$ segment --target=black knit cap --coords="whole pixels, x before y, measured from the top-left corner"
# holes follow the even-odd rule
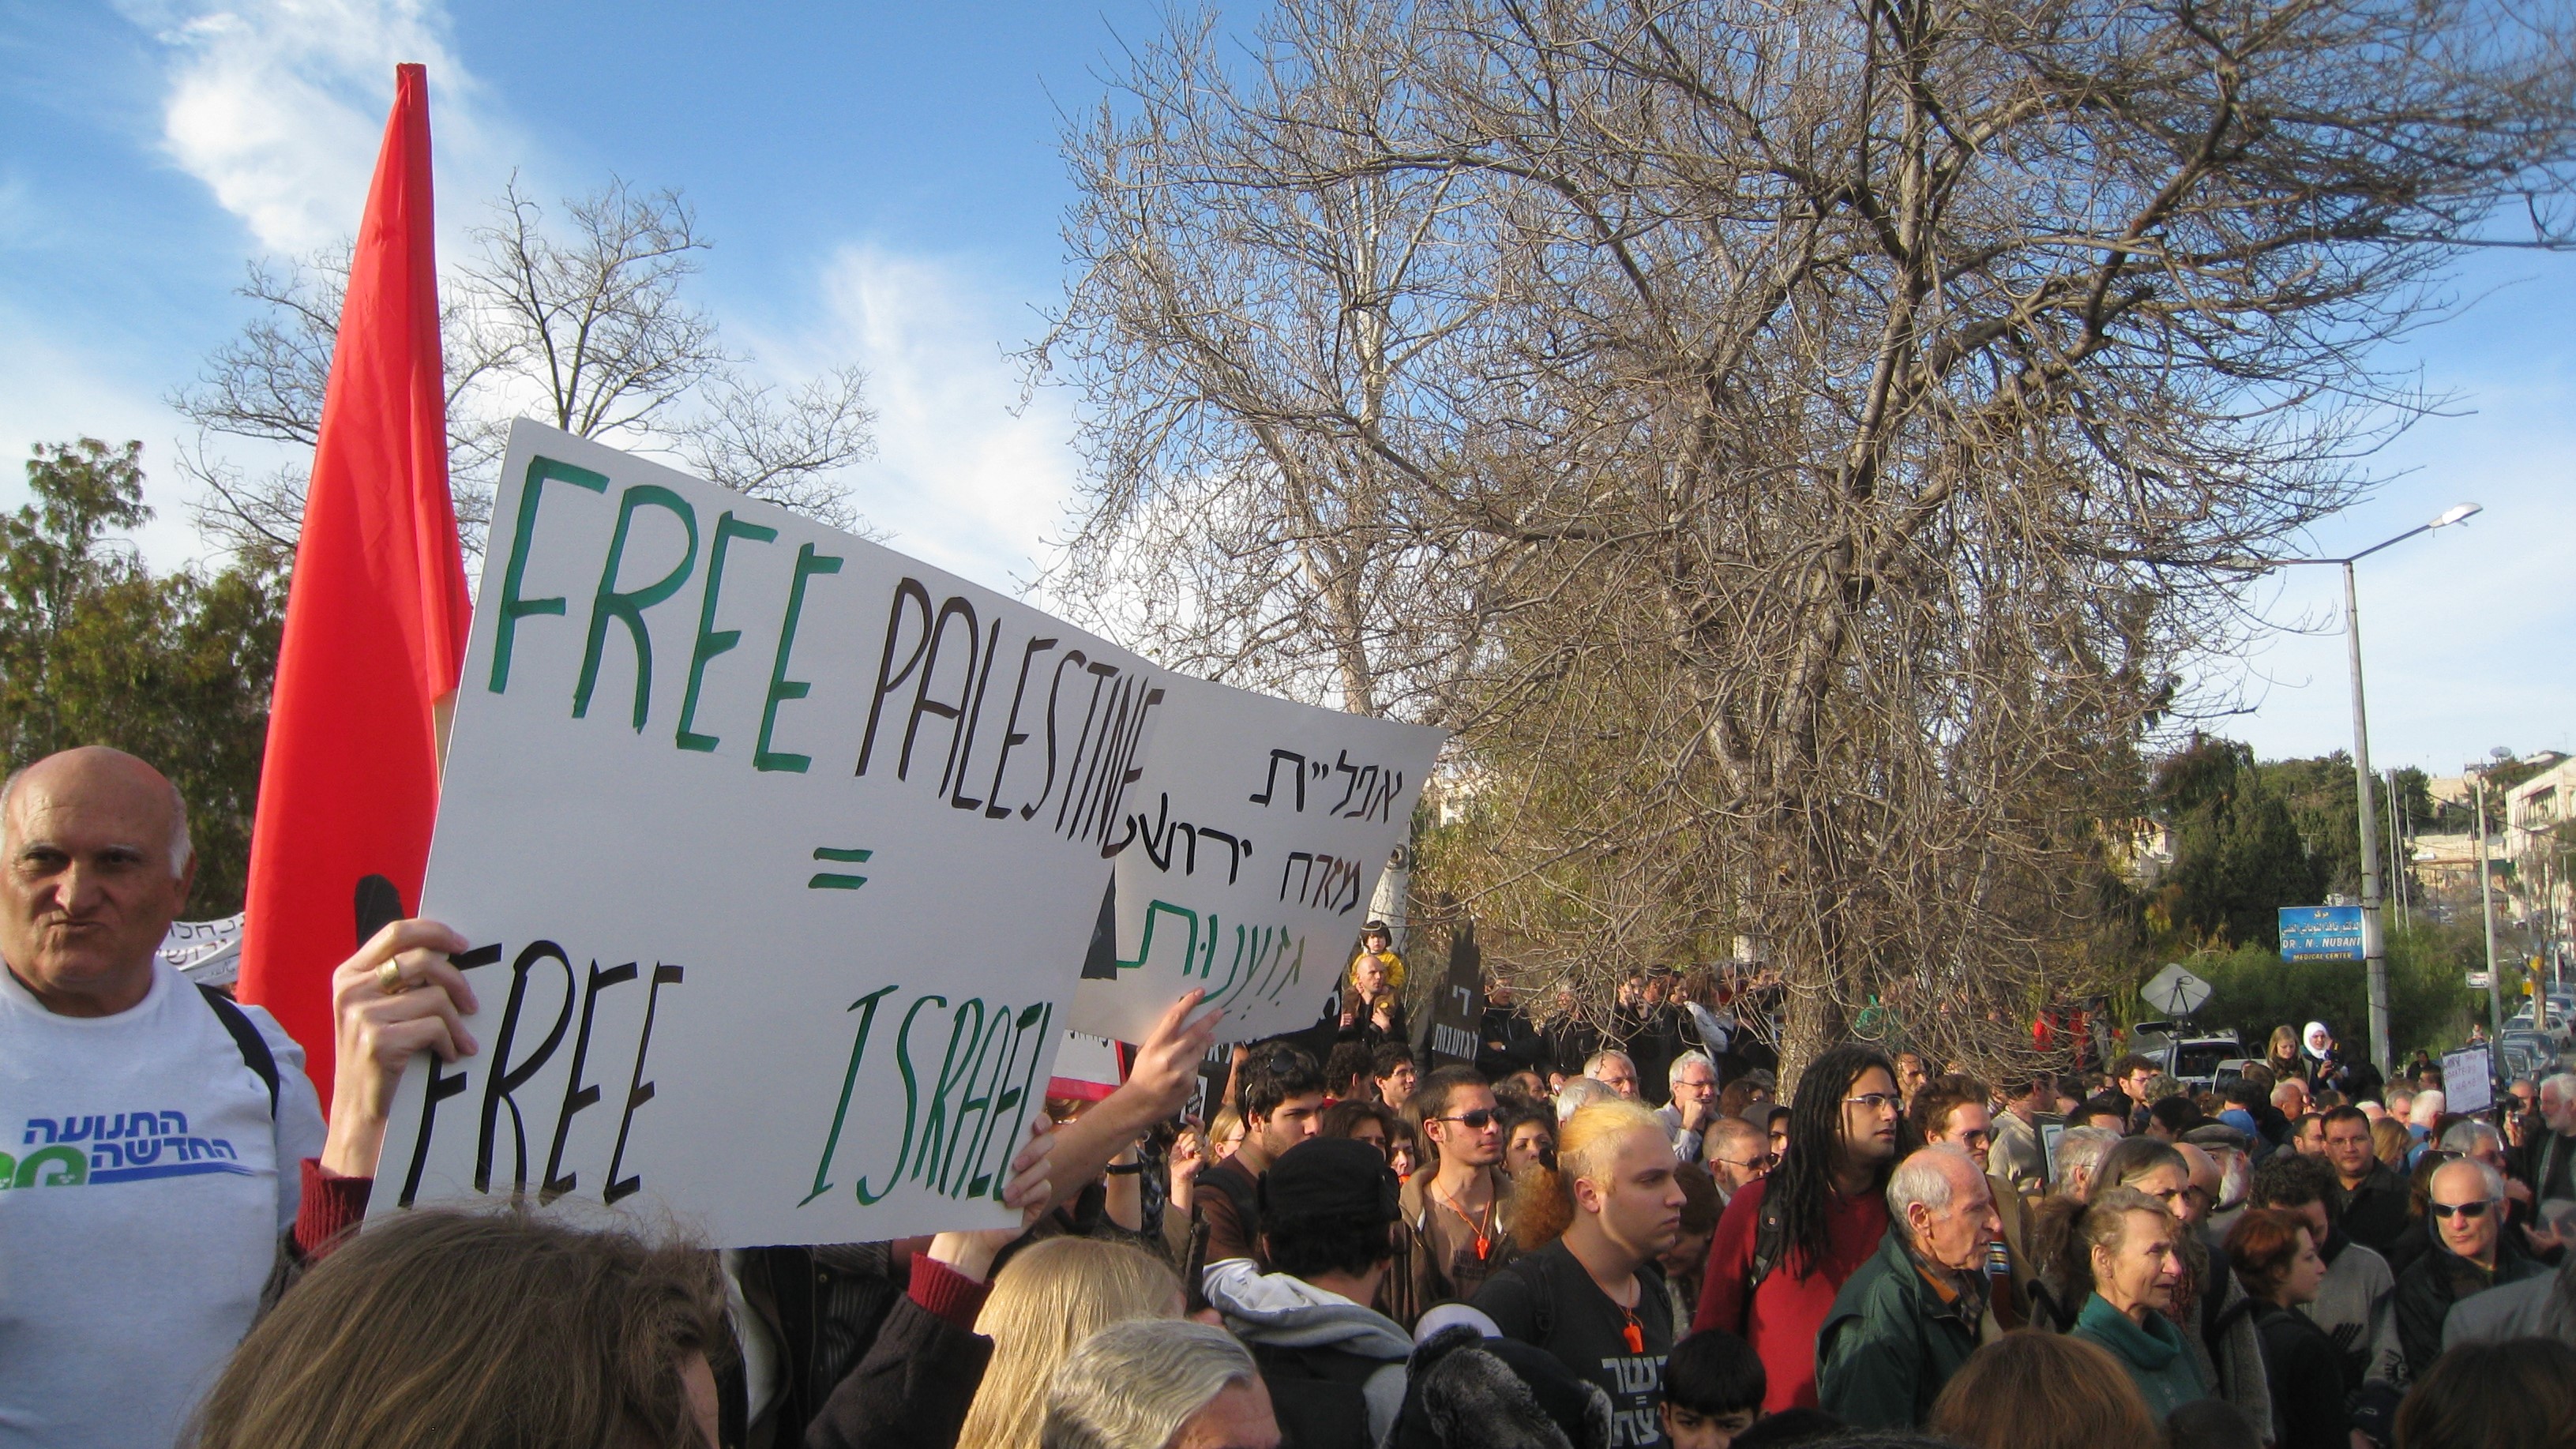
[[[1319,1137],[1302,1142],[1281,1155],[1260,1179],[1259,1208],[1265,1222],[1324,1219],[1378,1223],[1393,1222],[1399,1217],[1398,1184],[1381,1151],[1367,1142],[1351,1138]]]

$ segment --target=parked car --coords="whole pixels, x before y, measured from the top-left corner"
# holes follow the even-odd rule
[[[2166,1056],[2164,1071],[2187,1090],[2195,1092],[2214,1090],[2221,1086],[2219,1071],[2222,1064],[2244,1060],[2244,1048],[2236,1032],[2231,1030],[2220,1033],[2177,1037],[2173,1040]]]

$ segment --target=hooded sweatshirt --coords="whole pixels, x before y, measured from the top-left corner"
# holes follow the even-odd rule
[[[1370,1308],[1286,1274],[1263,1274],[1250,1260],[1235,1259],[1208,1266],[1205,1293],[1227,1328],[1251,1350],[1287,1428],[1289,1419],[1313,1413],[1318,1427],[1349,1411],[1354,1396],[1364,1408],[1369,1444],[1385,1443],[1402,1407],[1406,1388],[1405,1363],[1414,1348],[1410,1337],[1392,1320]],[[1336,1442],[1304,1434],[1296,1442]]]

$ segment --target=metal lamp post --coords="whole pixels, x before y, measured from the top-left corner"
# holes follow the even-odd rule
[[[2495,925],[2493,912],[2491,874],[2484,794],[2484,784],[2488,765],[2481,762],[2463,773],[2473,772],[2478,843],[2478,869],[2488,984],[2491,1040],[2501,1043],[2502,1029],[2501,990],[2497,971]]]
[[[2269,566],[2338,564],[2343,572],[2346,628],[2351,685],[2362,885],[2363,934],[2368,997],[2371,1058],[2384,1077],[2391,1070],[2390,997],[2383,927],[2375,780],[2369,762],[2361,650],[2357,619],[2357,596],[2354,565],[2361,559],[2420,534],[2458,523],[2482,511],[2481,505],[2462,502],[2431,521],[2345,557],[2271,560]]]

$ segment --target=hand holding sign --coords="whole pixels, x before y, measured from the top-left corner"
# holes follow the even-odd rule
[[[461,1018],[479,1009],[476,997],[450,956],[467,948],[464,939],[438,922],[414,919],[389,923],[332,973],[336,1044],[335,1075],[322,1167],[340,1176],[365,1176],[373,1173],[402,1071],[413,1056],[425,1050],[450,1063],[478,1052],[480,1046]]]

